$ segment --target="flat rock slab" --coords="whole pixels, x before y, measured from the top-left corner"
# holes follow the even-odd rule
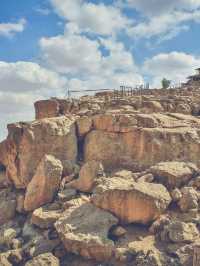
[[[125,179],[121,177],[106,178],[103,183],[97,186],[96,192],[92,198],[92,202],[97,206],[101,208],[109,211],[115,215],[124,223],[139,223],[146,224],[156,219],[159,215],[165,211],[171,201],[171,197],[166,189],[163,185],[143,182],[139,183],[134,182],[132,178],[128,179],[129,178]]]
[[[196,165],[192,163],[180,162],[175,161],[173,162],[162,162],[155,165],[150,168],[150,172],[154,175],[157,180],[158,181],[163,184],[170,188],[179,187],[180,187],[188,182],[194,175],[198,173],[198,169]]]
[[[109,229],[114,225],[118,223],[118,219],[108,212],[100,209],[90,203],[86,203],[78,207],[73,207],[67,210],[66,211],[62,218],[61,218],[55,223],[55,227],[67,251],[77,254],[89,259],[95,259],[101,261],[109,260],[113,254],[114,246],[113,242],[107,237]]]

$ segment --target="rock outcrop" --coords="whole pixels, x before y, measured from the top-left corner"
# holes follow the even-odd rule
[[[123,92],[98,93],[94,96],[85,96],[78,99],[52,99],[35,102],[36,120],[32,122],[21,122],[8,125],[8,138],[0,143],[0,265],[12,266],[16,265],[93,266],[106,265],[125,266],[164,266],[168,265],[179,266],[199,266],[200,225],[200,90],[191,89],[170,90],[146,90]]]
[[[74,118],[60,117],[58,118],[43,119],[29,123],[22,123],[12,124],[8,126],[9,134],[5,144],[4,144],[7,148],[4,154],[3,164],[5,165],[8,178],[12,180],[16,187],[21,188],[26,188],[34,175],[39,162],[41,161],[45,154],[49,154],[53,155],[60,160],[70,160],[75,162],[77,157],[77,141],[75,131]]]

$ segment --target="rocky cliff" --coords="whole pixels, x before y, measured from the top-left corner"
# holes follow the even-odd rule
[[[100,265],[109,266],[163,266],[167,265],[178,266],[200,266],[200,260],[200,143],[200,92],[196,90],[179,89],[181,90],[146,90],[123,95],[112,93],[99,93],[94,96],[85,96],[78,99],[53,99],[35,102],[36,121],[30,122],[21,122],[8,125],[8,136],[0,145],[0,265],[31,265],[96,266]]]

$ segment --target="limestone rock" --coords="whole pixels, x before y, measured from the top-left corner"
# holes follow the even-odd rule
[[[181,191],[177,188],[176,188],[172,191],[171,192],[171,196],[174,202],[176,202],[180,200],[182,196],[182,195]]]
[[[99,177],[100,179],[103,175],[104,177],[104,172],[102,164],[98,162],[93,160],[86,163],[82,166],[80,171],[79,174],[79,178],[75,180],[74,180],[67,185],[70,187],[72,187],[83,192],[91,192],[96,184],[97,184]]]
[[[76,161],[77,153],[77,141],[73,115],[71,118],[65,117],[61,117],[37,120],[29,123],[17,123],[8,125],[9,134],[3,146],[4,148],[4,158],[2,158],[4,164],[6,168],[8,178],[12,180],[17,188],[26,188],[35,173],[37,166],[44,156],[46,154],[50,154],[62,161],[67,160],[74,162]]]
[[[1,171],[1,168],[0,170],[0,189],[3,188],[4,188],[8,187],[10,183],[6,174],[6,171]]]
[[[31,260],[30,260],[24,265],[27,266],[59,266],[60,264],[58,259],[54,256],[53,255],[52,253],[45,253],[43,254],[42,254],[36,257]]]
[[[188,182],[198,171],[198,169],[194,164],[190,163],[181,162],[177,162],[173,161],[175,162],[162,162],[150,168],[150,172],[155,176],[156,180],[162,183],[168,187],[170,188],[179,187],[180,187]]]
[[[82,116],[84,117],[79,118],[76,123],[77,125],[78,133],[79,137],[82,137],[86,135],[92,128],[92,123],[93,123],[91,118],[86,116]]]
[[[192,209],[197,209],[198,211],[198,194],[197,192],[194,188],[190,187],[185,187],[181,189],[182,195],[182,196],[178,202],[178,204],[180,208],[183,212],[186,212]]]
[[[179,243],[183,242],[189,243],[198,239],[199,239],[200,236],[197,228],[195,224],[191,223],[186,223],[178,221],[175,221],[164,227],[164,230],[163,235],[164,235],[171,241],[175,243]]]
[[[49,118],[53,117],[57,117],[59,114],[59,103],[54,99],[50,99],[52,100],[44,100],[35,102],[34,107],[35,105],[35,113],[36,119]]]
[[[72,199],[76,196],[77,193],[75,189],[71,188],[67,188],[62,191],[58,193],[58,199],[61,201],[68,201]]]
[[[9,220],[14,218],[16,210],[16,195],[8,189],[2,189],[4,190],[0,190],[0,225],[4,224],[9,221]]]
[[[114,245],[112,241],[107,238],[108,232],[110,228],[118,222],[117,218],[111,214],[107,212],[96,207],[90,203],[85,203],[78,207],[73,207],[67,210],[63,217],[58,220],[55,224],[56,229],[67,251],[80,255],[86,258],[99,260],[100,261],[109,260],[111,257],[114,249]]]
[[[146,182],[137,183],[132,180],[134,179],[125,179],[118,177],[112,177],[114,178],[105,179],[102,183],[97,186],[94,196],[92,198],[92,202],[97,206],[104,209],[109,211],[116,215],[122,222],[126,223],[130,223],[134,222],[141,223],[145,224],[154,220],[163,212],[165,211],[169,204],[171,200],[171,198],[168,192],[164,186],[159,184],[145,183]]]
[[[32,212],[31,222],[41,228],[52,228],[55,222],[60,218],[62,214],[62,210],[49,210],[48,207],[41,207],[41,208],[34,210],[33,214]]]
[[[51,155],[45,155],[44,157],[38,166],[37,170],[34,176],[31,181],[28,185],[25,196],[24,206],[25,210],[30,211],[34,210],[45,204],[49,203],[52,201],[56,191],[59,189],[59,186],[61,179],[62,172],[63,168],[61,162]]]
[[[174,161],[181,160],[196,163],[199,161],[200,141],[198,133],[198,129],[192,128],[176,126],[176,122],[174,126],[164,127],[160,126],[155,128],[141,128],[134,126],[126,126],[126,132],[121,132],[119,131],[115,132],[106,130],[93,130],[86,135],[84,146],[84,162],[95,160],[103,163],[106,170],[114,169],[117,167],[133,169],[134,170],[146,168],[163,161]],[[189,178],[185,181],[191,180]]]

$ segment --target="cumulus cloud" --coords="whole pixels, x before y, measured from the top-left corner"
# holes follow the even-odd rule
[[[119,8],[110,5],[106,5],[102,3],[96,4],[89,2],[81,0],[51,0],[52,4],[59,15],[66,19],[68,21],[76,24],[81,32],[89,32],[102,35],[107,35],[114,34],[115,32],[125,28],[129,23],[128,18],[124,16]]]
[[[199,67],[200,65],[200,57],[196,57],[192,55],[184,53],[178,52],[173,52],[169,53],[165,53],[159,54],[151,58],[146,60],[144,64],[144,70],[147,74],[151,76],[153,81],[152,83],[154,87],[160,87],[162,78],[164,77],[168,79],[173,81],[175,83],[185,82],[188,75],[190,75],[194,74],[194,69]]]
[[[45,61],[46,59],[46,64],[51,66],[52,69],[58,71],[63,74],[66,74],[69,80],[69,87],[72,88],[78,87],[87,89],[89,88],[104,89],[108,87],[113,88],[125,83],[135,85],[144,82],[141,76],[138,72],[138,70],[131,53],[125,49],[123,43],[117,41],[113,38],[103,38],[92,40],[74,31],[67,30],[64,35],[41,39],[40,44]],[[102,52],[103,50],[107,51],[106,55]]]
[[[122,7],[124,3],[130,7],[130,8],[135,9],[141,13],[142,18],[138,20],[134,25],[127,28],[127,31],[130,37],[135,38],[148,38],[157,37],[161,41],[168,40],[173,38],[181,32],[184,31],[189,30],[190,27],[189,22],[200,23],[200,0],[176,0],[178,1],[171,0],[167,1],[153,0],[127,0],[125,1],[121,1]]]
[[[171,0],[166,1],[156,0],[122,0],[121,2],[128,5],[130,7],[134,8],[143,13],[149,16],[156,15],[160,15],[165,13],[170,12],[174,10],[189,10],[191,11],[196,9],[200,7],[200,3],[199,0],[175,0],[177,1]]]
[[[3,36],[10,37],[16,34],[16,33],[23,32],[25,28],[26,24],[26,20],[24,19],[20,19],[18,22],[14,23],[8,22],[10,23],[0,23],[0,36]]]
[[[35,63],[18,61],[20,62],[11,63],[0,61],[0,101],[1,123],[0,139],[2,139],[5,135],[6,124],[12,122],[20,120],[26,120],[33,119],[34,117],[33,103],[39,99],[48,98],[52,96],[64,96],[64,92],[67,79],[54,72],[44,68]]]

